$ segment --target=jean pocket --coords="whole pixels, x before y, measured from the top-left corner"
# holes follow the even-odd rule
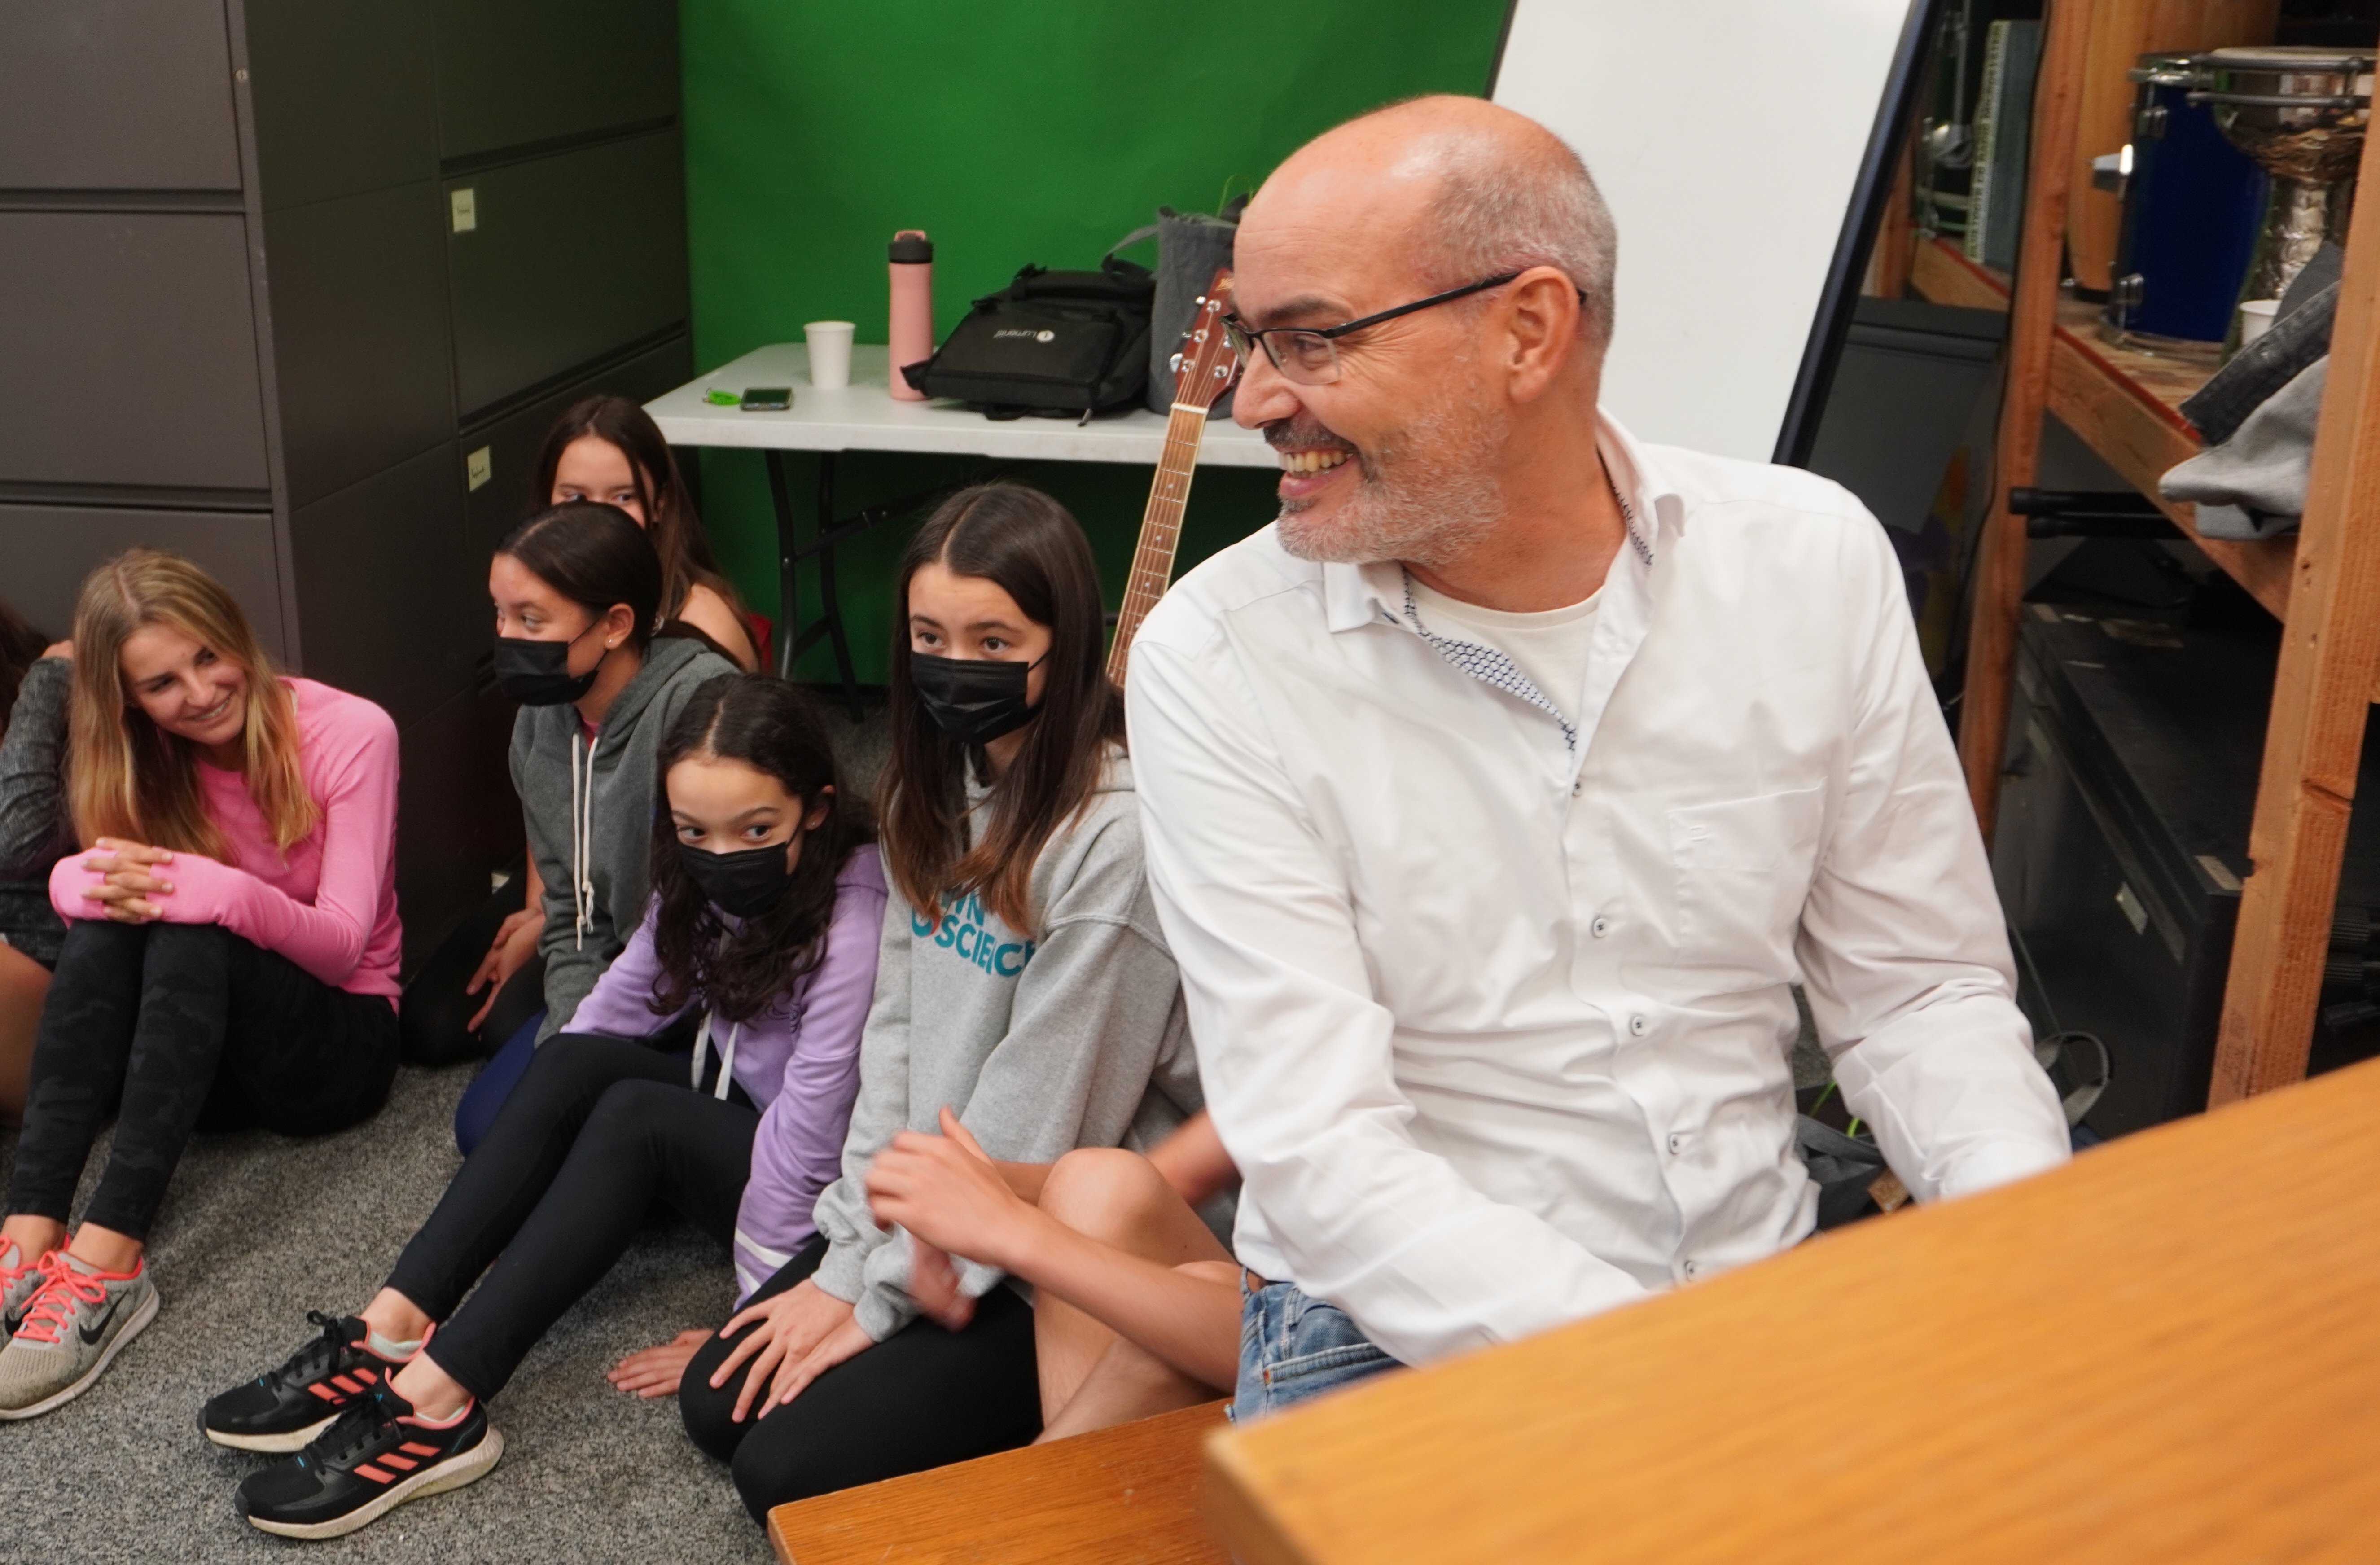
[[[1383,1350],[1367,1341],[1331,1347],[1272,1362],[1264,1368],[1267,1384],[1279,1389],[1297,1383],[1300,1392],[1309,1392],[1342,1379],[1351,1379],[1393,1362]],[[1303,1383],[1310,1381],[1319,1382],[1310,1387]]]

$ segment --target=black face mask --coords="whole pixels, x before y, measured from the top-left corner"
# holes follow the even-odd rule
[[[946,734],[963,743],[979,745],[1013,733],[1033,718],[1036,709],[1026,701],[1027,675],[1036,663],[984,660],[959,660],[912,651],[910,666],[913,687],[931,720]]]
[[[678,845],[679,863],[704,896],[722,910],[740,918],[751,918],[772,909],[785,893],[792,873],[787,865],[790,841],[747,850],[715,853],[682,842]]]
[[[495,639],[493,667],[499,686],[507,696],[525,706],[540,707],[572,703],[586,695],[597,678],[601,664],[581,676],[569,673],[566,663],[571,649],[588,633],[565,642],[500,637]]]

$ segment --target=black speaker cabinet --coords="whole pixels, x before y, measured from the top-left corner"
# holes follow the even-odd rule
[[[2071,1029],[2096,1034],[2110,1052],[2111,1082],[2086,1122],[2113,1136],[2200,1110],[2205,1103],[2242,880],[2277,652],[2272,632],[2185,628],[2086,615],[2035,602],[2026,606],[1993,862],[1996,880],[2019,950],[2020,998],[2039,1035]],[[2341,868],[2340,904],[2354,911],[2380,905],[2380,834],[2359,814]],[[2337,1065],[2369,1051],[2368,1028],[2348,1032],[2323,1025],[2316,1033],[2316,1066]],[[2368,742],[2363,775],[2380,780]]]

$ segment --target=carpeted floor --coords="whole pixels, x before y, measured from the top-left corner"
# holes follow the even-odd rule
[[[240,1476],[269,1459],[224,1450],[197,1433],[195,1416],[206,1398],[278,1363],[311,1333],[305,1311],[352,1312],[367,1300],[461,1161],[452,1140],[452,1110],[476,1066],[400,1073],[388,1106],[367,1124],[335,1136],[295,1142],[258,1133],[199,1137],[176,1173],[149,1251],[163,1310],[88,1394],[47,1416],[0,1426],[0,1561],[321,1559],[347,1561],[546,1562],[767,1560],[761,1530],[746,1515],[725,1471],[686,1439],[674,1400],[641,1401],[613,1390],[603,1372],[625,1353],[723,1319],[735,1287],[725,1250],[679,1222],[653,1224],[612,1275],[558,1324],[489,1411],[507,1444],[501,1464],[476,1486],[413,1503],[343,1540],[300,1545],[256,1532],[234,1514],[230,1497]],[[886,746],[880,709],[857,731],[841,715],[830,722],[855,787],[871,786]],[[88,1169],[78,1211],[106,1156],[103,1138]],[[0,1131],[0,1171],[14,1161],[15,1134]]]
[[[0,1428],[0,1559],[209,1561],[291,1557],[291,1550],[336,1560],[553,1561],[768,1559],[770,1552],[724,1471],[685,1438],[674,1401],[640,1401],[612,1390],[602,1372],[626,1352],[723,1318],[735,1287],[725,1250],[680,1223],[650,1227],[611,1277],[561,1321],[489,1410],[507,1446],[496,1471],[472,1487],[409,1504],[366,1530],[326,1544],[292,1544],[254,1531],[233,1513],[230,1496],[239,1477],[264,1461],[207,1443],[193,1422],[205,1398],[277,1363],[309,1335],[308,1307],[343,1314],[361,1306],[460,1162],[451,1137],[452,1109],[473,1068],[401,1072],[389,1105],[363,1127],[308,1142],[251,1134],[200,1137],[176,1174],[150,1251],[163,1310],[88,1394],[48,1415]],[[14,1155],[12,1134],[0,1140],[0,1167]]]

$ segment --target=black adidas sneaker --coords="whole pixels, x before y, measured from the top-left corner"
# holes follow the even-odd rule
[[[232,1449],[276,1454],[300,1451],[345,1409],[395,1372],[403,1361],[384,1359],[368,1347],[368,1328],[358,1316],[334,1318],[310,1309],[307,1318],[322,1330],[277,1368],[208,1401],[200,1413],[200,1427],[209,1440]]]
[[[253,1525],[278,1535],[305,1539],[331,1538],[359,1529],[408,1500],[466,1486],[491,1471],[502,1456],[503,1440],[475,1400],[443,1424],[425,1423],[384,1380],[368,1395],[356,1401],[302,1451],[249,1475],[236,1492],[235,1509]]]

